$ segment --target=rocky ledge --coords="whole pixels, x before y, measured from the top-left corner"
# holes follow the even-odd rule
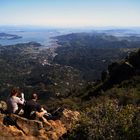
[[[62,135],[67,133],[68,130],[71,130],[73,125],[78,121],[80,116],[79,112],[75,111],[67,110],[69,109],[64,109],[61,118],[58,120],[51,120],[47,121],[43,120],[42,121],[36,120],[29,120],[27,119],[14,114],[11,115],[11,118],[16,121],[16,123],[17,125],[10,126],[12,125],[4,125],[3,123],[4,117],[7,115],[0,113],[0,139],[3,140],[42,140],[58,140]]]

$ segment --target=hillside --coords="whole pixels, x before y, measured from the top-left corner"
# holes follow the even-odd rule
[[[25,93],[26,98],[28,98],[30,93],[32,92],[37,90],[37,91],[40,95],[41,99],[48,100],[49,97],[56,97],[60,95],[63,96],[67,96],[70,92],[76,88],[80,88],[84,83],[84,82],[81,77],[81,75],[79,71],[71,67],[58,65],[59,64],[54,64],[53,65],[52,60],[54,56],[52,50],[48,49],[42,49],[42,46],[39,44],[34,42],[30,42],[30,43],[19,44],[7,46],[1,46],[0,49],[0,99],[6,99],[12,87],[17,86],[21,88]]]
[[[33,42],[13,45],[5,46],[1,46],[0,49],[0,99],[6,99],[12,87],[16,86],[20,87],[25,94],[27,100],[32,91],[37,91],[40,95],[41,102],[52,99],[65,98],[77,93],[80,89],[84,88],[88,85],[91,85],[104,76],[101,76],[102,72],[107,70],[109,64],[113,62],[118,61],[128,56],[131,51],[136,51],[139,47],[140,42],[138,37],[125,37],[120,37],[110,36],[105,34],[89,33],[77,33],[56,37],[58,45],[48,49],[44,48],[38,43]]]
[[[85,80],[90,81],[97,80],[101,79],[101,71],[106,70],[108,65],[115,61],[118,61],[124,58],[129,55],[130,52],[136,50],[140,47],[140,38],[138,37],[117,37],[109,35],[104,34],[92,33],[74,33],[69,35],[59,36],[57,37],[59,46],[56,51],[57,55],[54,59],[54,62],[62,65],[66,65],[71,66],[81,71]]]
[[[79,127],[78,124],[73,131],[62,137],[68,140],[72,139],[77,140],[84,139],[82,140],[101,139],[108,139],[110,140],[115,139],[119,140],[120,139],[140,139],[140,82],[140,49],[137,53],[133,53],[126,59],[112,64],[108,67],[108,71],[106,78],[102,81],[95,84],[87,87],[78,92],[77,97],[70,98],[68,99],[72,101],[67,102],[71,107],[73,104],[73,108],[77,108],[77,109],[81,110],[83,116],[82,116]]]
[[[54,129],[50,131],[46,131],[42,126],[41,130],[33,126],[35,126],[41,123],[40,121],[30,121],[20,117],[16,116],[18,124],[23,126],[25,126],[21,129],[28,133],[28,135],[23,134],[22,130],[19,130],[13,126],[11,127],[7,127],[0,123],[0,130],[1,126],[5,131],[1,132],[2,136],[8,135],[6,132],[18,139],[19,139],[19,135],[27,139],[29,138],[36,139],[34,132],[38,132],[39,135],[38,138],[44,139],[48,137],[52,139],[56,139],[56,137],[61,139],[68,140],[79,140],[84,139],[82,140],[101,139],[110,139],[108,140],[117,139],[139,139],[140,137],[139,133],[140,127],[140,81],[140,49],[138,52],[132,53],[125,59],[118,62],[115,62],[108,66],[108,72],[103,74],[102,82],[100,81],[86,85],[81,88],[72,91],[69,95],[49,100],[48,102],[44,102],[47,106],[50,111],[55,109],[57,107],[61,107],[69,109],[76,110],[80,112],[81,116],[80,120],[73,126],[71,130],[66,133],[65,129],[58,120],[56,121],[50,121]],[[43,72],[43,69],[38,67],[38,69],[34,70],[36,72],[35,76],[39,72]],[[35,85],[40,82],[38,80],[36,84],[32,82],[37,80],[31,79],[27,81],[32,83],[29,83]],[[58,131],[58,126],[61,127],[61,131]],[[67,119],[62,123],[67,123],[68,119]],[[47,81],[46,85],[50,84],[48,80]],[[33,125],[28,126],[29,122]],[[42,94],[43,98],[45,97],[45,94]],[[48,79],[46,77],[45,76],[44,80]],[[0,114],[1,118],[4,116]],[[26,126],[29,129],[25,129]],[[58,70],[55,68],[56,72]],[[49,70],[46,64],[47,69]]]
[[[55,57],[54,54],[54,50],[41,48],[40,44],[32,42],[28,43],[0,47],[0,99],[6,99],[12,86],[19,86],[25,93],[25,98],[27,99],[33,90],[38,92],[40,97],[40,102],[43,103],[50,112],[59,107],[80,111],[81,119],[73,128],[70,132],[68,132],[61,137],[62,140],[75,140],[110,139],[108,140],[117,139],[140,139],[140,94],[140,50],[137,52],[139,46],[134,46],[140,42],[130,41],[131,42],[126,41],[129,45],[118,47],[110,47],[106,49],[102,46],[98,51],[98,48],[76,45],[72,50],[72,46],[66,46],[62,44],[55,51]],[[91,75],[85,75],[84,70],[89,74],[93,64],[96,62],[96,67],[94,66],[96,73],[99,71],[97,66],[99,61],[95,61],[95,59],[100,60],[104,59],[109,61],[106,65],[105,71],[101,72],[101,79],[97,81],[93,80]],[[72,56],[70,55],[75,55],[74,61],[76,65],[72,63],[65,63],[65,60],[71,60]],[[82,61],[85,61],[84,66],[81,62],[79,65],[80,55],[86,54],[87,56],[82,56]],[[102,65],[99,65],[100,71],[104,69]],[[88,37],[84,42],[80,41],[83,45],[85,41],[89,41]],[[58,58],[62,57],[62,59],[59,64]],[[110,43],[108,39],[111,37],[107,37],[107,42]],[[82,50],[86,50],[85,47],[87,47],[87,52]],[[89,59],[86,61],[86,57]],[[89,65],[88,61],[91,61]],[[91,53],[92,51],[96,53]]]

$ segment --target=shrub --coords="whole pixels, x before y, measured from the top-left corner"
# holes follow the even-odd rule
[[[108,98],[103,98],[101,99],[97,99],[98,101],[96,105],[97,106],[93,106],[86,108],[85,109],[82,113],[82,118],[79,124],[75,128],[67,137],[67,139],[71,139],[72,138],[78,140],[82,139],[93,140],[106,139],[110,140],[117,139],[135,139],[140,138],[140,108],[137,106],[132,105],[120,106],[117,100],[113,100]]]

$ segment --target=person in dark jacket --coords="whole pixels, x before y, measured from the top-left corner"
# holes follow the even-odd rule
[[[35,93],[33,93],[31,97],[31,100],[30,100],[25,103],[24,110],[24,115],[23,116],[29,119],[34,119],[37,117],[35,116],[41,117],[47,112],[44,110],[43,109],[39,103],[37,102],[38,98],[38,95]]]
[[[61,108],[58,108],[53,114],[53,115],[49,113],[37,102],[38,98],[37,94],[35,93],[33,93],[31,97],[31,100],[27,101],[24,107],[24,115],[22,115],[26,118],[31,119],[36,119],[36,117],[40,118],[44,118],[43,117],[48,120],[55,120],[59,118],[60,118],[60,111],[62,114],[63,109],[62,111]]]

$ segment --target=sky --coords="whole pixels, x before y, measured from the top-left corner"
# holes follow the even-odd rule
[[[24,25],[45,26],[57,26],[65,27],[98,26],[140,26],[140,0],[0,0],[0,25]]]

